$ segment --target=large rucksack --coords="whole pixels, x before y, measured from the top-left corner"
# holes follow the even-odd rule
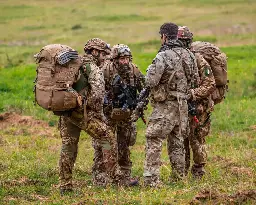
[[[47,110],[52,111],[66,111],[77,107],[82,105],[82,99],[80,95],[72,87],[75,82],[79,79],[80,72],[79,71],[82,65],[82,61],[80,57],[76,51],[70,47],[65,45],[57,44],[51,44],[42,48],[40,52],[34,56],[37,64],[38,64],[37,71],[37,76],[35,82],[35,100],[38,105]]]
[[[208,42],[207,42],[195,41],[197,42],[193,42],[191,46],[191,50],[196,53],[200,53],[209,64],[211,67],[215,80],[216,84],[216,88],[214,92],[212,94],[212,98],[214,102],[214,104],[218,104],[219,103],[225,98],[225,94],[227,90],[227,85],[228,81],[227,76],[227,57],[223,51],[222,53],[218,47]]]

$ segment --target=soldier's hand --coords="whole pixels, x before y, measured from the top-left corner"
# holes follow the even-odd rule
[[[186,96],[186,100],[191,100],[193,96],[190,90]]]
[[[135,112],[136,111],[133,111],[130,119],[130,122],[136,122],[137,121],[139,117]]]

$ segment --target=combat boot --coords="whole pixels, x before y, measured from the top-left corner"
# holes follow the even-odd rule
[[[94,186],[105,187],[109,182],[109,180],[106,173],[103,172],[99,173],[95,173],[94,171],[92,181]]]
[[[71,188],[60,188],[60,194],[61,196],[70,195],[68,194],[73,193],[73,189]]]
[[[197,179],[201,179],[205,174],[204,164],[194,164],[192,167],[191,171],[193,178]]]
[[[149,187],[160,188],[164,185],[163,184],[160,180],[159,177],[153,176],[144,176],[144,186]]]
[[[169,181],[173,183],[178,183],[176,182],[183,181],[185,178],[186,174],[184,174],[184,173],[173,170],[172,173],[169,178]]]
[[[120,180],[119,179],[118,186],[130,187],[137,186],[139,185],[139,180],[137,179],[128,178],[124,178]]]

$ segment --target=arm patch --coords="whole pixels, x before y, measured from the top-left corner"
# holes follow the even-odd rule
[[[208,77],[209,75],[210,77],[211,72],[209,68],[207,67],[205,67],[204,70],[204,75]]]

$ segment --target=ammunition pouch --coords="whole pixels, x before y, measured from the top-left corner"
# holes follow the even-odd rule
[[[157,102],[161,102],[165,101],[167,97],[166,86],[162,84],[160,84],[158,85],[151,90],[152,94],[153,100]]]
[[[128,119],[130,117],[131,113],[130,109],[125,110],[125,111],[120,108],[113,108],[112,112],[111,113],[111,118],[112,120],[116,120],[119,121]]]

